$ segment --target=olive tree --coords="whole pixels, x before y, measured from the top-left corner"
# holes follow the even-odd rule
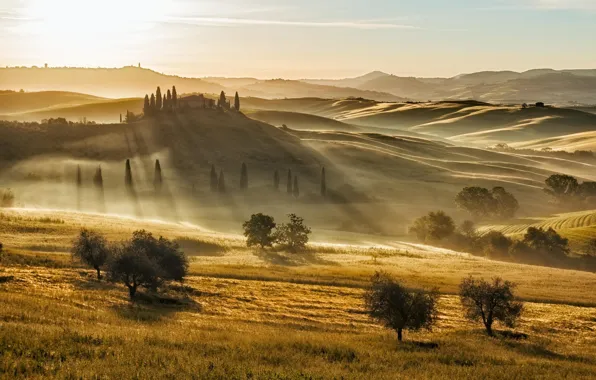
[[[110,256],[110,250],[106,238],[97,232],[84,229],[83,228],[73,242],[71,250],[73,257],[96,270],[97,274],[97,279],[101,281],[101,269],[107,262]]]
[[[402,341],[402,333],[404,329],[416,331],[425,328],[430,330],[437,319],[437,306],[438,292],[434,290],[430,292],[426,292],[419,290],[409,290],[386,273],[382,272],[377,272],[372,278],[372,282],[370,286],[364,294],[365,304],[369,316],[383,324],[386,327],[395,330],[397,334],[398,341]]]
[[[311,229],[304,224],[304,219],[294,214],[289,214],[290,221],[289,223],[285,223],[277,227],[276,236],[276,241],[281,244],[286,246],[293,252],[305,249],[309,239],[308,235],[311,233]]]
[[[514,327],[523,310],[523,303],[515,301],[513,291],[516,285],[508,281],[504,281],[498,277],[489,282],[482,279],[478,280],[471,277],[463,279],[460,285],[460,299],[464,309],[465,315],[468,319],[476,321],[481,320],[484,325],[489,336],[493,336],[492,324],[497,321],[508,327]]]
[[[276,226],[273,217],[260,213],[256,214],[252,214],[251,219],[243,223],[244,235],[247,239],[247,247],[258,245],[262,248],[271,246],[275,240],[275,236],[273,234],[273,230]]]
[[[155,238],[151,233],[142,230],[134,232],[132,238],[114,247],[114,258],[109,262],[108,273],[111,281],[124,283],[129,291],[130,298],[134,300],[138,287],[144,287],[156,291],[165,281],[182,281],[187,274],[189,262],[187,256],[182,252],[177,244],[163,237]]]

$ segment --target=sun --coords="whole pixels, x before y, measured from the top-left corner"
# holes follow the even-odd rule
[[[167,13],[167,2],[150,0],[141,1],[137,0],[30,0],[23,10],[23,16],[27,19],[26,32],[32,36],[35,43],[35,49],[43,51],[49,60],[61,61],[60,57],[68,57],[67,61],[73,63],[88,61],[102,62],[105,54],[113,54],[117,48],[127,41],[141,44],[150,42],[151,35],[150,30],[164,20]]]

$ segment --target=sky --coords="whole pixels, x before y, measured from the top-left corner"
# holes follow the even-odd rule
[[[144,67],[171,74],[200,77],[213,76],[273,78],[340,78],[361,75],[376,69],[402,76],[444,77],[484,70],[509,70],[522,71],[534,68],[596,68],[596,0],[227,0],[0,0],[0,66],[59,66],[118,67],[140,63]]]

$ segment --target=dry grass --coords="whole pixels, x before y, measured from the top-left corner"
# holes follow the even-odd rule
[[[80,270],[9,267],[1,273],[4,277],[13,276],[13,280],[0,284],[0,293],[4,306],[0,311],[0,376],[39,378],[105,377],[110,378],[264,378],[287,379],[322,378],[363,378],[392,379],[396,377],[421,378],[473,377],[478,378],[589,378],[596,370],[596,309],[559,305],[530,303],[518,331],[529,335],[527,339],[487,338],[477,326],[462,319],[458,298],[444,295],[440,301],[440,320],[433,332],[408,333],[404,344],[397,345],[394,334],[371,323],[362,310],[361,289],[343,287],[227,279],[191,276],[183,288],[169,292],[184,301],[181,306],[130,305],[123,288],[96,282],[89,272]]]

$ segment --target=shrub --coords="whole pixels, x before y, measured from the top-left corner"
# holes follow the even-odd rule
[[[568,239],[561,237],[556,231],[551,228],[544,230],[541,228],[529,227],[525,235],[523,241],[526,245],[538,253],[546,256],[550,259],[561,260],[566,258],[569,252]]]
[[[465,316],[469,319],[476,321],[481,319],[489,336],[493,336],[492,324],[497,321],[508,327],[514,327],[516,322],[523,310],[523,304],[514,300],[513,290],[516,285],[508,281],[504,281],[498,277],[493,279],[491,284],[484,280],[476,280],[470,276],[462,281],[460,285],[460,299],[465,311]]]
[[[97,279],[101,280],[101,270],[108,260],[110,253],[107,242],[104,236],[96,232],[85,229],[82,229],[77,237],[73,242],[73,246],[71,250],[73,257],[96,270],[97,274]]]
[[[410,229],[410,232],[415,234],[421,242],[435,241],[439,241],[453,234],[455,230],[455,225],[453,219],[442,211],[435,212],[431,212],[427,215],[417,219]]]
[[[130,298],[134,299],[138,287],[144,287],[155,291],[166,281],[178,281],[182,282],[188,271],[188,259],[176,243],[162,237],[157,239],[150,233],[142,230],[134,232],[131,239],[114,247],[114,258],[109,262],[108,273],[111,281],[124,283],[129,291]]]
[[[502,233],[498,231],[491,231],[478,239],[477,245],[481,250],[484,255],[491,258],[504,258],[508,256],[510,248],[512,244],[512,240],[507,237]]]
[[[387,273],[381,272],[377,272],[372,278],[372,283],[365,293],[364,297],[366,308],[370,317],[382,323],[385,327],[393,329],[397,332],[398,341],[402,341],[402,332],[404,329],[416,331],[425,328],[430,330],[437,318],[437,310],[436,306],[438,295],[436,289],[429,293],[418,290],[416,291],[410,291],[398,282],[391,278]]]
[[[244,235],[247,239],[247,247],[258,245],[262,248],[271,246],[275,240],[273,233],[273,230],[276,226],[273,217],[260,213],[251,215],[250,220],[243,223]]]
[[[309,239],[308,235],[311,233],[311,229],[304,224],[304,219],[293,214],[289,214],[290,222],[286,224],[283,224],[278,227],[275,235],[277,242],[288,247],[291,251],[295,252],[304,249]]]

